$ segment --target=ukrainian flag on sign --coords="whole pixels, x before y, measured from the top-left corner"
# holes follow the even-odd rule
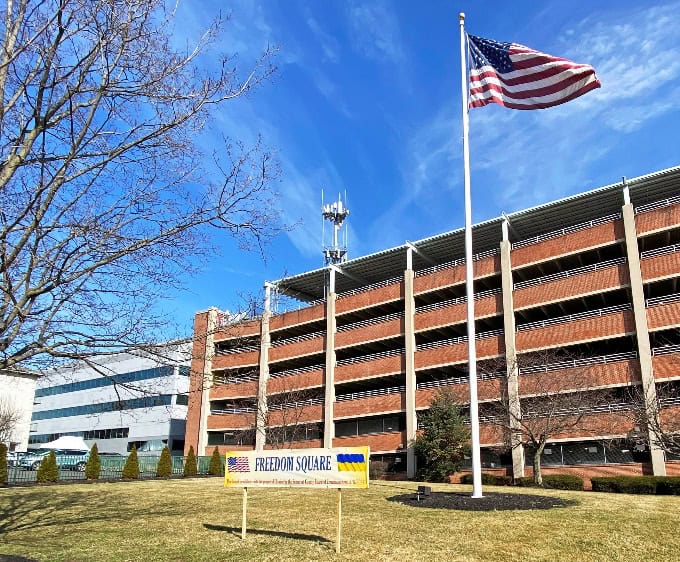
[[[354,472],[366,470],[366,455],[361,453],[339,453],[337,456],[337,461],[338,471],[350,471]]]

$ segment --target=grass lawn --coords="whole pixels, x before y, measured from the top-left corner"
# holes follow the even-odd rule
[[[542,491],[486,487],[484,491],[536,493],[578,500],[577,506],[538,511],[473,512],[412,508],[385,499],[415,490],[416,482],[372,482],[369,490],[343,490],[342,553],[335,555],[336,513],[336,490],[248,489],[248,537],[241,541],[241,490],[224,488],[220,478],[182,480],[86,484],[0,489],[0,553],[53,561],[151,561],[302,560],[400,561],[463,560],[576,560],[678,560],[680,556],[680,497],[615,495],[589,492]],[[433,491],[470,491],[470,486],[433,485]]]

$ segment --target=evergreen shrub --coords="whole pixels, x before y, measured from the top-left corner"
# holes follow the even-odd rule
[[[195,454],[192,446],[190,446],[189,450],[185,459],[183,474],[184,477],[196,476],[198,472],[197,469],[197,462]]]
[[[209,474],[215,476],[220,476],[224,475],[224,466],[222,462],[222,459],[217,447],[215,447],[212,455],[208,471]]]
[[[139,479],[139,462],[136,447],[134,444],[131,449],[122,471],[121,475],[123,479]]]
[[[420,421],[422,431],[413,442],[414,449],[418,458],[418,479],[433,482],[449,482],[450,475],[459,471],[469,450],[470,432],[456,398],[450,390],[440,390],[431,402],[429,410],[425,413]]]
[[[36,479],[38,483],[53,482],[57,482],[59,478],[59,471],[56,460],[56,456],[54,450],[51,450],[41,461],[36,475]]]
[[[85,467],[85,475],[86,479],[91,480],[95,480],[99,479],[101,468],[101,463],[100,458],[98,452],[98,447],[95,442],[91,447],[89,455],[88,460]]]
[[[7,447],[4,443],[0,443],[0,486],[6,486],[8,482],[8,476],[7,453]]]
[[[156,476],[160,478],[170,478],[172,473],[172,461],[170,451],[168,447],[169,446],[165,446],[162,451],[158,461],[156,472]]]

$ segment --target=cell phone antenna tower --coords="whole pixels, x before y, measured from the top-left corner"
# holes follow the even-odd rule
[[[345,192],[344,204],[340,192],[337,201],[328,204],[324,204],[323,193],[322,189],[322,236],[323,250],[325,265],[337,264],[345,262],[347,258],[348,233],[345,221],[350,212],[346,204],[347,197]],[[325,221],[333,222],[332,238],[329,244],[327,242],[325,232]]]

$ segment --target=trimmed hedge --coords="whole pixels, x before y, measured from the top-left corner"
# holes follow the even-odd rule
[[[635,476],[618,476],[614,477],[595,477],[591,479],[593,491],[603,492],[637,494],[666,495],[680,495],[680,477]]]
[[[656,494],[659,495],[680,495],[680,477],[658,477],[657,483]]]
[[[548,489],[573,490],[582,491],[584,487],[583,479],[575,475],[569,474],[553,474],[543,476],[542,481],[542,487]],[[515,485],[522,487],[538,487],[534,482],[533,477],[526,477],[515,480]]]
[[[499,476],[491,474],[483,473],[482,472],[481,477],[482,484],[487,485],[503,486],[507,486],[512,484],[512,478],[505,476]],[[461,476],[461,484],[473,484],[473,474],[466,474]]]

